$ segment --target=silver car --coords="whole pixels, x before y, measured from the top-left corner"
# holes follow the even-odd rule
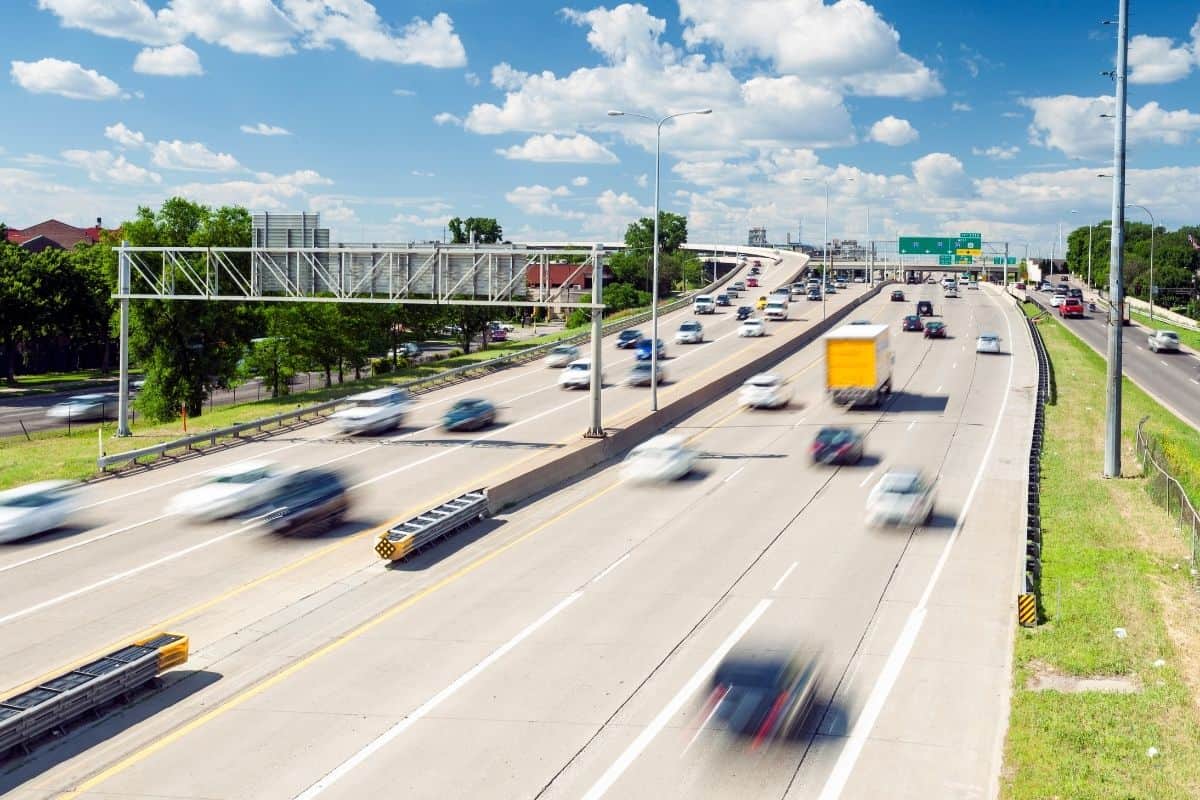
[[[933,516],[934,500],[934,485],[916,468],[901,468],[887,472],[869,494],[867,508],[868,523],[872,525],[919,525],[928,523]]]
[[[118,399],[115,394],[104,393],[102,394],[87,394],[74,396],[52,406],[47,411],[47,417],[53,419],[77,421],[94,420],[101,420],[107,417],[115,417],[118,406]]]

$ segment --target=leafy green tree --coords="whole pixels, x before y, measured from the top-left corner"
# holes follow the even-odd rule
[[[449,306],[451,310],[450,316],[458,330],[456,336],[458,342],[461,346],[464,353],[469,353],[473,341],[482,340],[482,349],[487,349],[487,342],[483,335],[487,328],[488,323],[493,317],[495,310],[489,306],[461,305]]]
[[[652,300],[649,292],[637,289],[626,283],[614,283],[605,286],[603,292],[603,300],[608,311],[613,312],[634,308],[648,306]]]
[[[470,217],[464,220],[456,216],[450,220],[447,225],[451,234],[451,242],[457,244],[469,244],[473,232],[476,244],[492,244],[501,242],[503,237],[502,227],[495,218],[488,218]]]
[[[6,242],[0,242],[0,341],[4,345],[6,383],[10,386],[16,386],[17,347],[20,342],[32,336],[39,320],[39,306],[34,287],[31,256],[27,251]]]
[[[288,348],[285,340],[277,336],[270,336],[252,341],[241,367],[243,377],[260,377],[273,398],[287,395],[290,391],[291,381],[296,372],[295,361]]]

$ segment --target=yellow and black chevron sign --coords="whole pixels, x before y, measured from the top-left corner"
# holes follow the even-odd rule
[[[1023,593],[1018,595],[1018,616],[1019,624],[1023,626],[1030,627],[1036,626],[1037,622],[1037,618],[1036,599],[1034,594],[1030,593]]]

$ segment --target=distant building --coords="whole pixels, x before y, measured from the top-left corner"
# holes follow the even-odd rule
[[[5,235],[7,241],[31,252],[38,252],[48,249],[60,249],[69,250],[81,242],[93,244],[98,243],[101,235],[104,231],[101,218],[97,218],[95,227],[80,228],[52,219],[37,224],[24,229],[8,228]]]
[[[590,290],[592,286],[593,267],[589,264],[580,269],[580,264],[564,262],[556,262],[547,264],[547,278],[550,289],[557,289],[568,283],[567,288],[571,290]],[[541,267],[535,263],[526,267],[526,285],[531,286],[538,286],[541,282]],[[609,267],[605,266],[602,271],[606,283],[612,281],[614,276]]]
[[[765,227],[755,227],[749,229],[748,242],[749,246],[767,247],[769,244],[767,236],[767,231]]]

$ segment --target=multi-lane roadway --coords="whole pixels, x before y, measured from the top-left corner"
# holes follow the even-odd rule
[[[94,487],[93,529],[5,550],[0,565],[9,591],[0,603],[0,686],[16,686],[140,631],[161,626],[184,630],[196,643],[189,673],[179,669],[164,691],[12,766],[0,781],[11,797],[45,797],[76,788],[87,797],[650,797],[981,797],[996,779],[1006,708],[1013,601],[1021,551],[1021,509],[1035,372],[1020,318],[1010,302],[989,288],[944,302],[935,286],[906,287],[911,302],[928,295],[951,329],[946,342],[898,332],[898,322],[913,306],[875,298],[853,315],[893,324],[898,392],[880,410],[845,412],[823,400],[820,350],[808,347],[775,368],[793,384],[795,402],[784,411],[751,413],[724,397],[676,427],[703,455],[697,475],[669,487],[630,487],[607,468],[392,569],[371,558],[368,526],[411,511],[579,435],[587,418],[585,394],[564,393],[535,365],[429,395],[407,431],[382,440],[347,441],[315,428],[294,440],[252,444],[204,460]],[[167,497],[195,481],[197,468],[263,455],[302,465],[336,459],[357,489],[357,525],[318,539],[277,539],[251,525],[187,526],[160,514]],[[697,716],[708,674],[722,653],[734,648],[822,653],[821,702],[801,743],[747,752]],[[912,463],[939,477],[937,515],[929,528],[871,531],[862,522],[866,493],[887,467]],[[730,314],[704,320],[710,343],[672,349],[668,395],[768,344],[735,339]],[[868,457],[860,467],[814,468],[806,450],[820,425],[848,419],[867,433]],[[506,407],[505,425],[473,437],[447,437],[435,428],[444,404],[464,394],[487,394]],[[616,420],[646,400],[646,392],[615,386],[605,390],[606,418]],[[1005,356],[976,356],[973,336],[986,330],[1005,337]],[[611,382],[630,357],[605,345]],[[815,304],[793,304],[811,323]]]

